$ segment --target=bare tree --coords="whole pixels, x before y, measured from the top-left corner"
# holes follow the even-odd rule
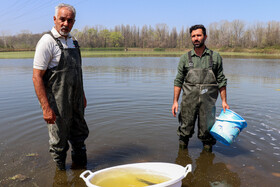
[[[244,33],[245,25],[243,21],[238,20],[234,20],[231,24],[232,26],[232,30],[233,34],[232,39],[232,46],[235,47],[240,47],[241,45],[241,39]]]
[[[178,33],[177,28],[173,27],[170,31],[167,24],[158,24],[154,26],[148,25],[150,26],[145,25],[141,27],[126,25],[117,25],[112,29],[108,29],[100,24],[92,27],[88,26],[84,27],[82,30],[74,29],[72,32],[73,36],[77,38],[82,47],[96,48],[97,47],[128,47],[153,48],[157,47],[162,48],[192,48],[192,45],[190,37],[189,28],[182,27]],[[207,29],[208,33],[207,46],[211,47],[226,48],[250,48],[257,47],[280,46],[280,22],[276,21],[272,21],[265,23],[256,23],[250,26],[246,25],[242,20],[235,20],[231,22],[224,20],[219,22],[211,23]],[[9,33],[4,31],[1,32],[0,43],[0,48],[5,50],[22,49],[34,49],[39,39],[45,33],[33,34],[30,31],[26,30],[14,36],[9,35]]]
[[[209,26],[208,33],[208,43],[210,46],[219,47],[220,47],[221,43],[220,42],[220,36],[221,38],[220,33],[221,35],[219,28],[219,24],[217,22],[213,22],[215,23],[211,23]]]
[[[168,27],[166,24],[157,24],[155,30],[154,34],[156,45],[156,47],[158,47],[162,48],[166,46],[167,44],[167,39],[169,34]]]
[[[176,48],[177,46],[177,41],[178,35],[176,27],[173,27],[172,31],[169,37],[169,40],[167,46],[170,48]]]
[[[279,22],[273,21],[269,22],[268,22],[267,26],[266,35],[266,45],[269,46],[274,46],[278,44],[279,44]]]

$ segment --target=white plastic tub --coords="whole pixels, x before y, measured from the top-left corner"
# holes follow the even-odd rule
[[[90,182],[92,178],[96,175],[101,173],[102,172],[106,172],[113,169],[129,168],[144,169],[150,172],[157,173],[161,175],[163,175],[169,178],[170,178],[170,180],[158,184],[150,185],[150,187],[181,187],[182,183],[182,179],[185,178],[188,173],[191,172],[192,168],[191,164],[189,164],[185,167],[183,167],[179,165],[170,163],[154,162],[148,162],[144,163],[138,163],[122,165],[108,168],[97,171],[93,173],[89,170],[87,170],[80,174],[80,176],[85,182],[88,187],[98,187]]]

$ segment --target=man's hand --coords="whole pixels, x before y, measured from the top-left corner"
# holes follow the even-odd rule
[[[175,118],[178,111],[178,102],[174,102],[172,108],[172,113]]]
[[[222,102],[222,107],[224,112],[225,112],[227,111],[225,110],[230,108],[228,104],[226,103],[228,102]]]
[[[54,124],[56,120],[56,116],[54,112],[51,108],[46,108],[48,109],[43,109],[43,117],[45,121],[49,124]]]
[[[177,111],[178,113],[178,102],[181,90],[181,88],[176,86],[174,86],[174,96],[173,100],[172,113],[175,118],[176,116]]]
[[[33,77],[32,77],[35,90],[37,96],[42,108],[43,112],[43,117],[45,121],[49,124],[54,124],[56,119],[55,113],[54,112],[51,108],[48,101],[44,84],[43,79],[43,75],[45,74],[46,70],[33,69]]]
[[[218,90],[220,91],[220,95],[222,102],[222,107],[224,112],[227,111],[225,110],[230,108],[228,104],[227,103],[226,88],[227,87],[222,87]]]

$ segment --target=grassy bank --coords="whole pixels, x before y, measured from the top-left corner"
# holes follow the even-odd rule
[[[164,51],[155,51],[151,49],[129,48],[128,51],[100,51],[86,50],[82,50],[82,57],[180,57],[180,56],[188,51],[187,49],[182,50],[176,49],[167,49]],[[218,51],[221,55],[222,57],[227,58],[269,58],[280,59],[280,49],[244,49],[236,50],[214,49],[212,50]],[[34,56],[34,51],[19,51],[17,52],[0,52],[0,59],[12,59],[33,58]]]
[[[29,58],[33,58],[34,56],[34,51],[20,51],[16,52],[0,52],[0,59],[18,59]]]

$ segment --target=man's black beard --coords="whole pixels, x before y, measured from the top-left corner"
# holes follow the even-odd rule
[[[199,44],[195,44],[193,43],[194,48],[202,48],[200,47],[204,46],[204,40],[202,40]],[[197,42],[196,40],[195,42]],[[198,42],[199,42],[199,41],[198,40]]]

